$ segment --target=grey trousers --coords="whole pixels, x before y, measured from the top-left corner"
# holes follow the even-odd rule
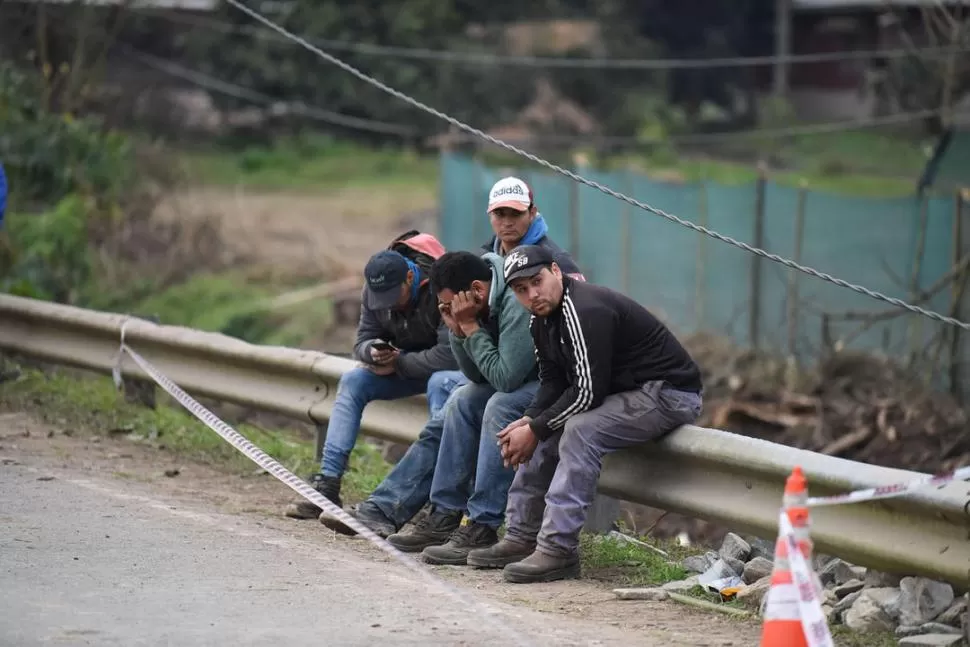
[[[702,395],[673,389],[662,381],[648,382],[640,389],[607,396],[599,407],[574,416],[568,420],[564,428],[548,439],[540,442],[532,458],[517,468],[509,493],[506,514],[508,539],[522,543],[537,543],[539,551],[556,556],[570,556],[576,553],[587,510],[594,498],[604,456],[614,451],[655,440],[683,425],[693,423],[701,413]]]

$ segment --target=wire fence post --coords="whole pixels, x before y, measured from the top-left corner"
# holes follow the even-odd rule
[[[800,273],[789,269],[786,304],[787,331],[788,335],[787,346],[789,361],[797,366],[798,362],[797,353],[797,341],[799,317],[799,295]],[[808,191],[808,181],[802,180],[799,187],[794,226],[794,239],[793,260],[800,263],[802,255],[806,204]]]
[[[632,255],[632,206],[624,202],[621,207],[621,284],[623,293],[632,297],[631,293]],[[632,171],[628,169],[622,171],[623,191],[632,196],[633,182]]]
[[[580,197],[579,193],[580,185],[576,182],[570,182],[569,189],[569,207],[570,229],[569,251],[575,262],[582,270],[584,275],[591,280],[595,274],[593,270],[593,266],[585,267],[580,259],[580,253],[581,249],[580,242],[580,221],[581,217],[580,208]],[[580,164],[577,170],[582,171],[582,167]]]
[[[967,382],[963,365],[970,356],[970,336],[964,334],[960,328],[950,327],[950,379],[951,393],[962,404],[970,400],[970,383]],[[970,254],[970,236],[967,232],[970,228],[970,223],[964,223],[966,202],[970,201],[970,191],[964,189],[956,190],[955,199],[953,229],[953,267],[959,266],[965,257]],[[964,318],[970,315],[970,299],[967,288],[970,281],[970,268],[965,268],[953,279],[951,295],[951,310],[952,316]]]
[[[762,257],[752,254],[751,265],[749,325],[749,343],[753,349],[759,346],[760,329],[762,270]],[[763,161],[758,164],[758,178],[756,184],[756,198],[754,218],[753,246],[759,249],[763,248],[764,238],[765,199],[767,170]]]
[[[700,236],[698,242],[698,247],[695,268],[694,305],[694,313],[695,331],[705,328],[706,287],[707,287],[706,275],[707,253],[707,236]],[[709,214],[707,184],[707,180],[703,179],[698,183],[699,223],[705,227],[709,227]]]

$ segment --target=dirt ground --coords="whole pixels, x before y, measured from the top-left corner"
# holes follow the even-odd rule
[[[361,272],[368,256],[387,244],[394,236],[412,228],[434,230],[435,224],[436,196],[428,188],[396,186],[392,188],[370,189],[363,187],[351,187],[317,193],[259,192],[243,188],[199,188],[183,191],[159,207],[156,214],[163,221],[177,220],[186,224],[201,219],[213,219],[219,223],[219,230],[227,251],[256,265],[265,265],[282,274],[332,279]]]
[[[125,483],[128,490],[162,500],[178,501],[226,514],[238,515],[240,525],[251,524],[272,528],[286,534],[320,542],[322,548],[333,542],[377,560],[387,559],[366,541],[336,535],[314,521],[297,521],[284,518],[280,511],[295,496],[288,488],[257,468],[245,475],[228,474],[203,464],[181,461],[169,453],[161,453],[128,440],[96,436],[67,435],[21,413],[0,414],[0,468],[11,463],[68,470]],[[524,586],[505,584],[497,572],[451,567],[434,568],[437,574],[499,602],[550,614],[550,622],[560,615],[630,632],[631,636],[645,634],[662,637],[664,645],[721,646],[757,644],[760,628],[756,622],[739,620],[688,608],[671,602],[616,601],[609,583],[583,580]]]

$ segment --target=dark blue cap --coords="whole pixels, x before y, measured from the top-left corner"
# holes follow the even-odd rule
[[[401,298],[400,286],[406,282],[410,268],[404,256],[397,252],[389,250],[384,250],[372,256],[365,267],[364,274],[366,282],[365,291],[366,306],[372,310],[383,310],[393,308]]]

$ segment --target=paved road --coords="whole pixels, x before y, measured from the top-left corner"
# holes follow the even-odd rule
[[[14,463],[0,463],[0,640],[0,644],[26,647],[34,645],[333,645],[414,644],[479,645],[512,644],[494,629],[496,624],[513,626],[528,633],[531,645],[660,645],[664,643],[628,632],[502,604],[505,613],[489,632],[487,621],[455,605],[425,583],[415,583],[405,568],[345,549],[286,534],[242,518],[156,496],[143,484],[127,485],[109,474],[99,480],[82,473]]]

